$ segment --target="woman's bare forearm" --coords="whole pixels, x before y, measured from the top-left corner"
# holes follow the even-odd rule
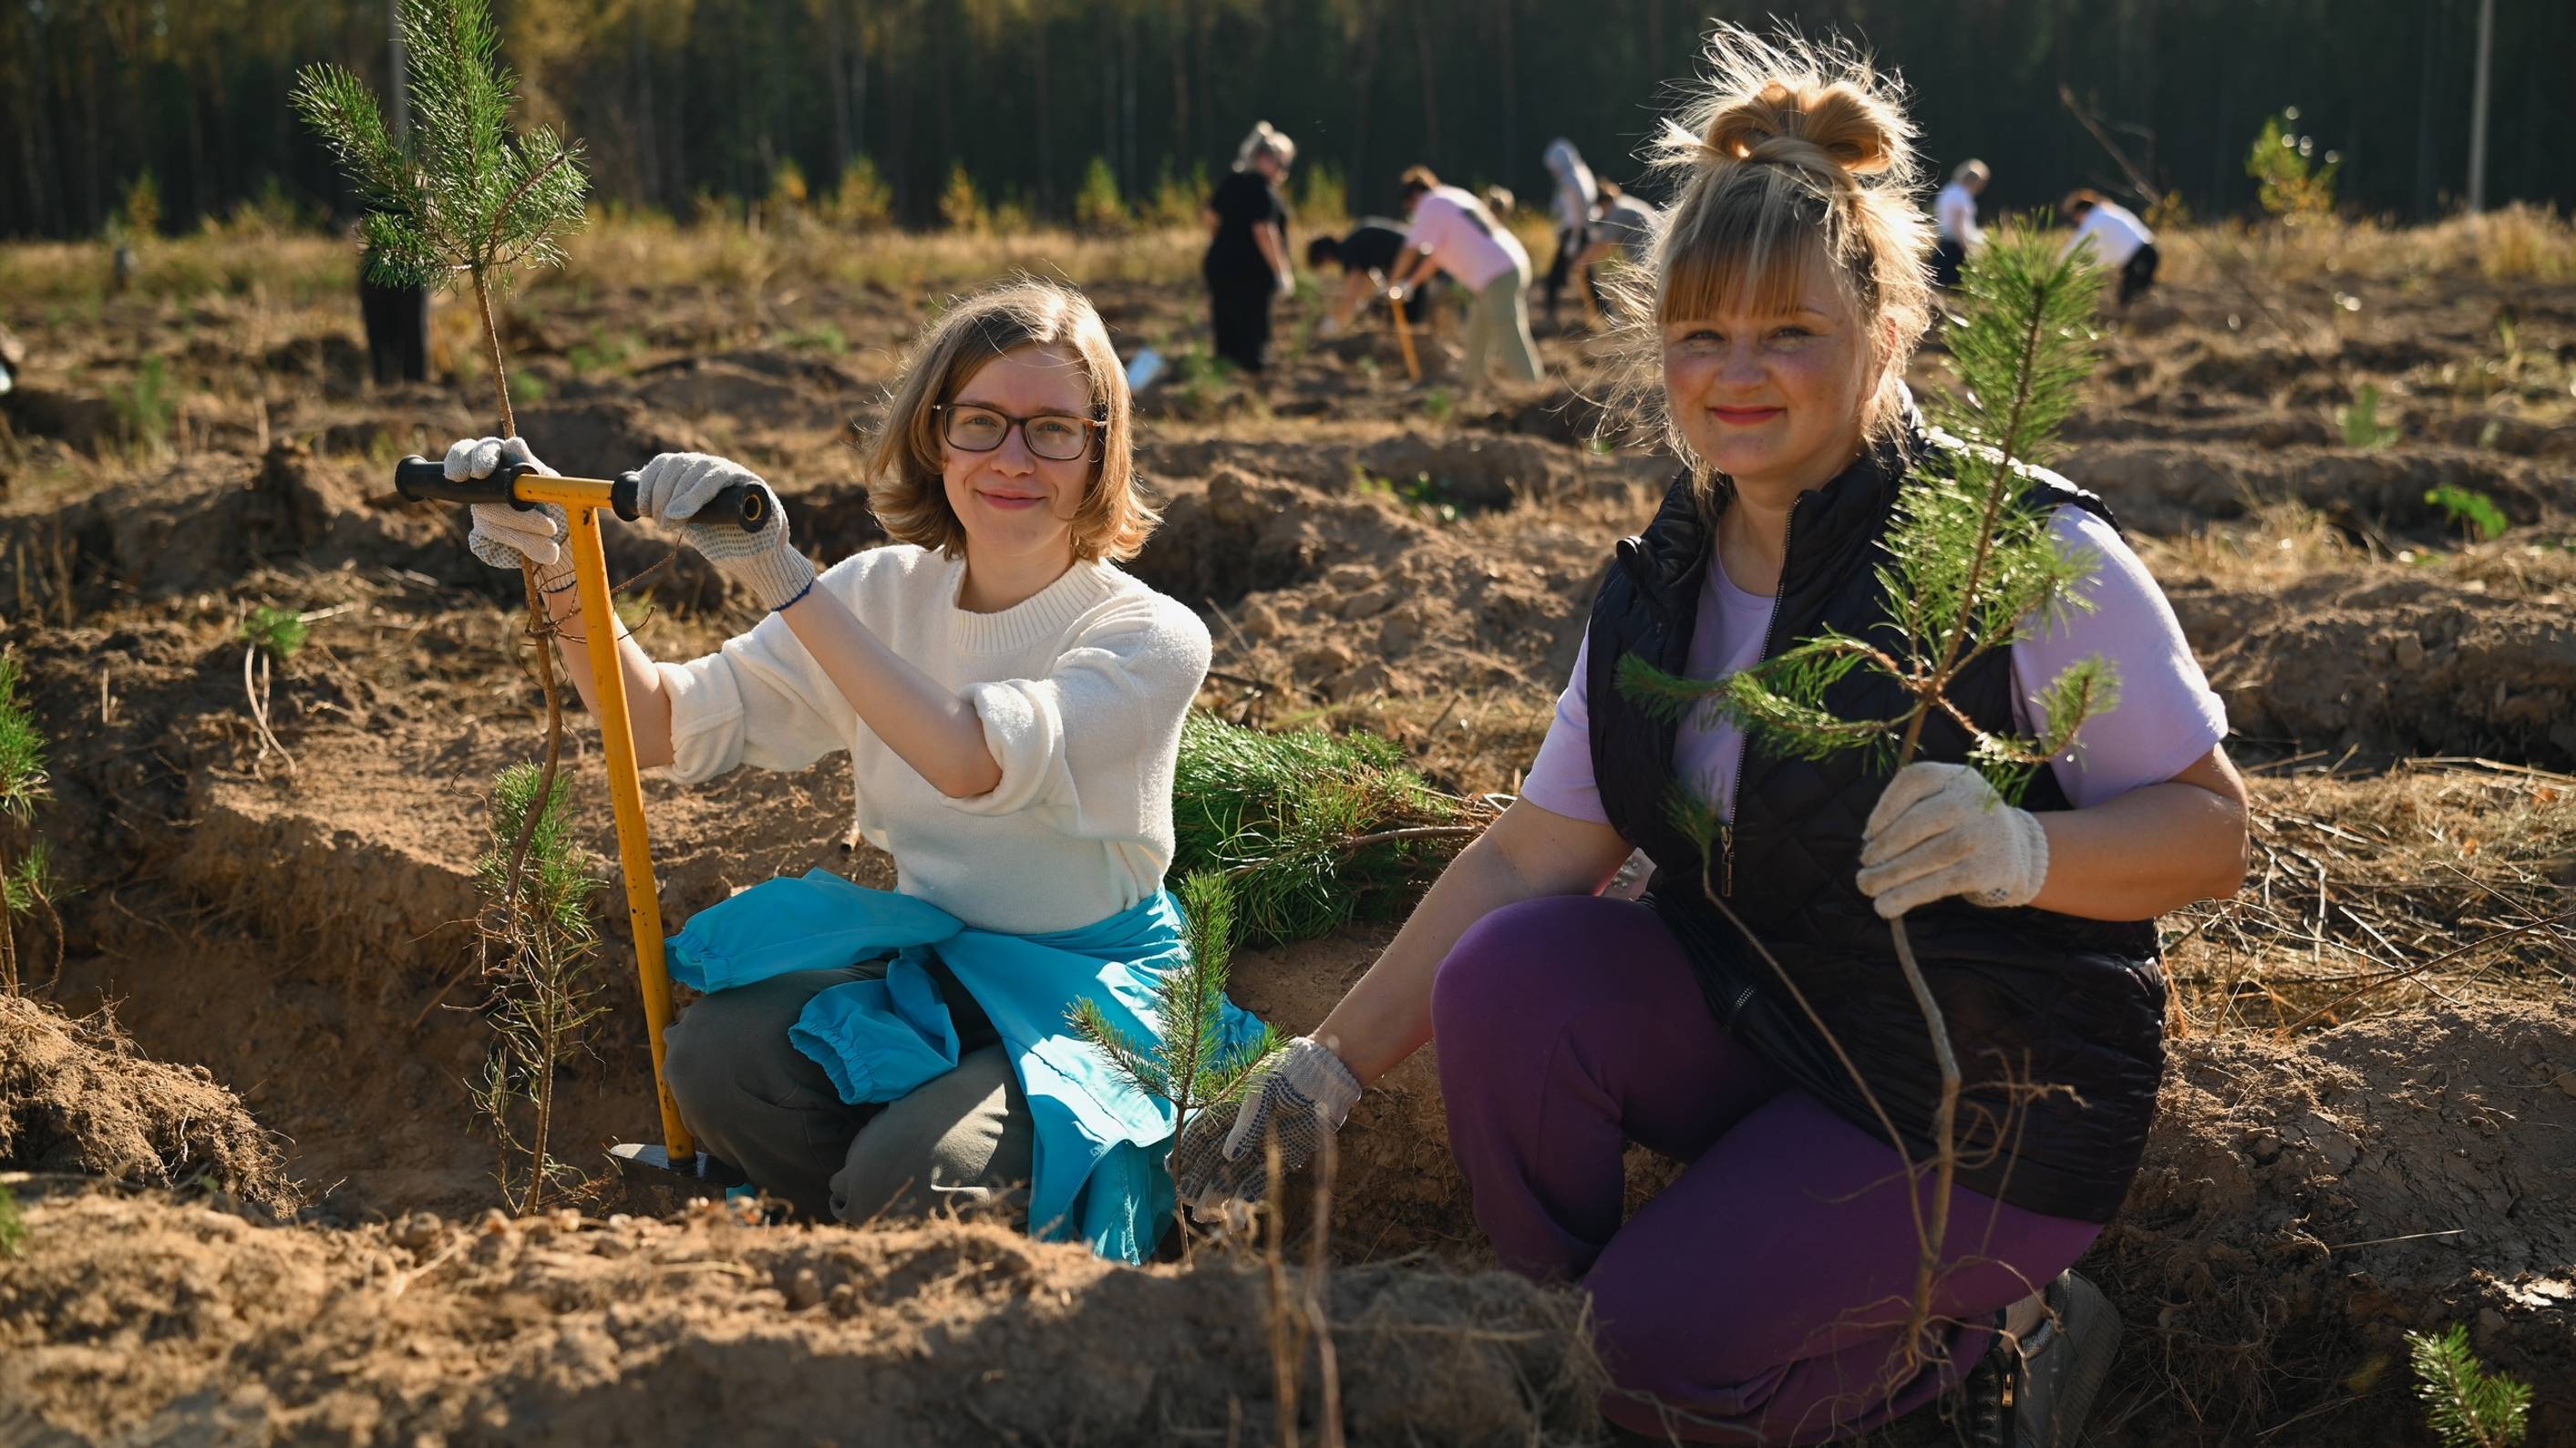
[[[639,767],[650,768],[671,764],[674,758],[671,705],[653,661],[618,623],[612,619],[627,699],[629,727]],[[547,606],[558,631],[559,656],[580,697],[595,718],[602,716],[589,650],[587,621],[574,588],[547,595]]]
[[[1364,1086],[1397,1065],[1432,1038],[1431,997],[1439,967],[1469,928],[1497,909],[1544,895],[1584,893],[1597,889],[1630,849],[1608,826],[1566,819],[1520,802],[1452,861],[1379,959],[1310,1034],[1334,1049]]]
[[[2033,906],[2083,918],[2120,921],[2145,920],[2200,900],[2230,898],[2242,884],[2248,853],[2247,811],[2242,782],[2220,752],[2215,751],[2171,781],[2145,786],[2086,809],[2043,812],[2037,816],[2049,842],[2048,873]]]

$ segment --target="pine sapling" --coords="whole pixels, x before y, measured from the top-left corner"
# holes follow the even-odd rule
[[[2418,1396],[2425,1405],[2427,1420],[2445,1448],[2512,1448],[2525,1440],[2532,1388],[2503,1373],[2485,1371],[2470,1348],[2466,1327],[2456,1324],[2440,1335],[2417,1332],[2406,1333]]]
[[[1862,638],[1828,630],[1743,671],[1710,682],[1675,678],[1631,655],[1618,669],[1620,690],[1670,722],[1703,710],[1727,717],[1767,751],[1812,760],[1861,749],[1890,774],[1913,762],[1926,722],[1937,713],[1955,722],[1971,740],[1970,760],[2008,801],[2017,800],[2037,769],[2070,750],[2083,723],[2116,704],[2117,674],[2099,655],[2076,662],[2046,686],[2038,738],[1986,732],[1947,696],[1961,675],[2016,639],[2055,628],[2088,603],[2074,591],[2100,564],[2091,553],[2057,547],[2046,511],[2026,505],[2027,468],[2046,464],[2094,362],[2092,321],[2103,279],[2086,255],[2062,257],[2037,229],[2000,232],[1968,265],[1962,282],[1967,315],[1947,332],[1958,387],[1930,409],[1949,443],[1907,477],[1876,573],[1892,622]],[[1899,965],[1929,1032],[1942,1083],[1931,1131],[1930,1202],[1913,1192],[1920,1248],[1909,1339],[1929,1320],[1959,1155],[1955,1126],[1962,1078],[1947,1025],[1900,918],[1889,922]],[[1725,885],[1706,892],[1731,919],[1733,840],[1716,804],[1681,793],[1673,806],[1675,824],[1723,867]],[[1871,671],[1895,683],[1910,703],[1891,718],[1846,718],[1828,706],[1829,692],[1857,671]],[[1901,1155],[1906,1145],[1882,1109],[1878,1116]],[[1840,1062],[1867,1095],[1852,1061]]]
[[[477,862],[477,884],[489,903],[480,948],[500,951],[490,1015],[498,1037],[476,1090],[477,1103],[492,1123],[502,1158],[497,1177],[506,1206],[521,1216],[541,1209],[550,1183],[574,1170],[550,1156],[557,1073],[565,1055],[579,1044],[584,1027],[601,1013],[594,970],[597,938],[589,914],[589,897],[605,884],[574,847],[562,787],[544,788],[541,768],[525,763],[510,766],[495,780],[488,823],[490,848]],[[524,869],[513,868],[512,848],[521,838],[529,842]]]
[[[270,718],[271,664],[282,664],[299,650],[309,634],[309,624],[299,612],[263,604],[255,606],[237,634],[247,645],[243,661],[243,676],[246,698],[260,743],[259,761],[272,749],[286,761],[289,774],[295,772],[294,760],[272,731]]]
[[[0,1261],[24,1256],[27,1232],[19,1205],[13,1192],[6,1185],[0,1185]]]
[[[14,654],[0,653],[0,993],[17,996],[22,990],[21,956],[17,944],[17,920],[22,916],[41,918],[54,946],[53,973],[59,976],[64,931],[51,902],[50,853],[47,843],[33,834],[35,806],[50,795],[45,740],[27,703],[18,694],[22,668]]]
[[[1102,1054],[1120,1077],[1139,1090],[1173,1105],[1176,1124],[1185,1122],[1192,1111],[1215,1109],[1238,1101],[1258,1063],[1286,1044],[1274,1028],[1264,1027],[1256,1040],[1230,1045],[1224,1014],[1235,919],[1233,890],[1223,873],[1197,870],[1184,878],[1179,893],[1184,916],[1185,958],[1164,972],[1155,984],[1155,1015],[1161,1029],[1159,1041],[1141,1043],[1112,1020],[1095,998],[1080,999],[1067,1013],[1074,1034]],[[1175,1215],[1187,1240],[1188,1224],[1184,1208],[1176,1202]]]
[[[372,279],[384,286],[446,289],[464,281],[474,295],[492,372],[500,436],[517,435],[492,298],[523,267],[559,265],[564,259],[556,238],[584,223],[581,148],[545,128],[514,135],[508,122],[517,80],[497,59],[498,37],[488,0],[399,0],[398,23],[406,70],[412,149],[408,155],[386,126],[374,94],[355,73],[326,63],[300,71],[291,97],[298,112],[331,149],[362,195]],[[550,797],[562,754],[562,702],[551,651],[555,629],[539,594],[534,564],[523,564],[523,587],[536,668],[548,712],[540,794]],[[510,853],[507,875],[514,883],[525,869],[530,842],[524,835]]]

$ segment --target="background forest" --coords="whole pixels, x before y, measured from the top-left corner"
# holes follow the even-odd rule
[[[927,224],[958,215],[957,167],[1009,218],[1076,219],[1087,174],[1095,217],[1111,182],[1124,201],[1196,205],[1198,170],[1220,173],[1249,122],[1266,117],[1300,141],[1306,166],[1349,179],[1351,211],[1386,209],[1395,171],[1419,159],[1452,177],[1545,194],[1539,151],[1553,134],[1571,136],[1606,175],[1626,176],[1666,79],[1687,74],[1708,15],[1758,23],[1769,13],[1863,38],[1917,88],[1927,150],[1940,166],[1974,153],[1997,168],[1989,206],[2030,207],[2086,182],[2120,191],[2122,173],[2058,97],[2061,84],[2094,113],[2149,176],[2203,217],[2252,211],[2245,148],[2267,114],[2292,105],[2319,147],[2340,152],[2346,209],[2411,220],[2441,214],[2465,194],[2477,0],[1853,0],[1787,5],[1628,0],[759,0],[526,0],[503,4],[506,58],[523,73],[529,120],[556,122],[587,142],[601,200],[689,215],[800,188],[843,198],[845,218]],[[295,67],[334,59],[383,86],[389,63],[387,0],[0,0],[0,236],[95,234],[146,170],[157,177],[161,226],[174,230],[251,205],[280,221],[348,210],[340,181],[285,102]],[[2488,200],[2576,203],[2567,139],[2576,125],[2576,9],[2562,0],[2497,0]]]

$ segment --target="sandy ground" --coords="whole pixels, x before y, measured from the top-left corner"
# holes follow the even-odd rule
[[[889,1443],[1273,1441],[1268,1294],[1256,1255],[1133,1274],[964,1225],[792,1230],[648,1213],[604,1183],[577,1218],[486,1229],[495,1149],[461,1087],[490,1046],[466,964],[486,784],[533,749],[542,707],[511,655],[510,585],[463,554],[457,519],[392,496],[389,462],[490,428],[474,377],[372,392],[350,380],[357,333],[337,287],[260,283],[37,307],[9,319],[33,355],[0,441],[0,610],[54,748],[54,799],[38,815],[69,882],[57,1007],[0,1014],[0,1171],[23,1172],[29,1255],[0,1269],[0,1437],[46,1441],[627,1441],[654,1425]],[[2164,1115],[2129,1207],[2086,1268],[2119,1301],[2133,1335],[2098,1425],[2104,1443],[2417,1444],[2399,1333],[2465,1321],[2484,1355],[2538,1387],[2533,1443],[2576,1442],[2576,1019],[2565,990],[2576,938],[2546,927],[2576,885],[2576,287],[2347,270],[2243,288],[2188,268],[2115,329],[2061,469],[2108,497],[2165,585],[2255,770],[2257,874],[2243,899],[2167,919],[2176,1033]],[[1592,436],[1610,365],[1581,334],[1547,334],[1552,383],[1473,400],[1449,378],[1408,386],[1388,337],[1296,349],[1259,385],[1186,365],[1142,400],[1141,458],[1168,520],[1134,571],[1207,616],[1219,671],[1202,702],[1235,718],[1378,728],[1453,792],[1510,791],[1543,729],[1611,540],[1645,521],[1670,463]],[[790,266],[666,282],[642,262],[543,281],[513,316],[523,431],[564,472],[612,472],[670,447],[727,451],[779,484],[798,535],[826,560],[877,541],[851,449],[925,304],[967,277],[852,284]],[[1425,1052],[1366,1098],[1343,1139],[1329,1305],[1353,1443],[1587,1441],[1591,1372],[1575,1304],[1484,1272]],[[846,844],[848,777],[831,768],[646,789],[668,919],[776,873],[822,866],[883,885],[887,862]],[[612,1013],[560,1082],[571,1155],[652,1127],[621,911],[603,910]],[[704,650],[749,618],[709,571],[645,530],[612,529],[620,576],[652,570],[642,637],[664,658]],[[1367,924],[1238,963],[1244,1003],[1292,1029],[1311,1024],[1386,940]],[[1093,284],[1122,346],[1188,350],[1198,303],[1179,274]],[[311,615],[313,639],[271,683],[269,751],[246,704],[238,623],[260,601]],[[2472,543],[2423,495],[2440,485],[2486,494],[2513,527]],[[583,838],[614,857],[597,750],[573,731]],[[2396,441],[2350,448],[2334,413],[2367,382]],[[136,424],[138,379],[157,366],[172,399],[158,428]],[[72,1023],[112,1002],[120,1036]],[[1672,1168],[1639,1158],[1640,1196]]]

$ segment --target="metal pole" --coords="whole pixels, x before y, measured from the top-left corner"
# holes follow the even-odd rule
[[[2485,174],[2494,10],[2494,0],[2480,0],[2473,87],[2467,202],[2470,213],[2483,212],[2486,204]]]

